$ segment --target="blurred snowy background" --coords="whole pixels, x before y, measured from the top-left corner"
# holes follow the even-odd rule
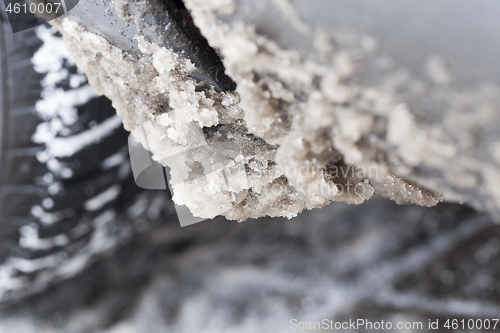
[[[427,325],[428,319],[496,318],[500,313],[500,295],[498,255],[500,248],[500,229],[487,217],[462,206],[443,204],[430,208],[399,206],[385,199],[375,198],[358,207],[335,202],[324,209],[306,212],[291,220],[265,218],[238,223],[221,219],[217,219],[182,228],[173,217],[173,205],[166,200],[166,209],[162,212],[165,223],[151,231],[138,236],[129,244],[92,265],[84,274],[50,289],[44,294],[2,309],[0,317],[0,332],[289,332],[291,318],[301,321],[313,321],[327,318],[337,321],[362,318],[374,321],[411,322],[419,321]]]

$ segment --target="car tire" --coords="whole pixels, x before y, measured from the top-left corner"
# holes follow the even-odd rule
[[[62,44],[62,39],[48,24],[12,34],[7,18],[2,15],[0,29],[0,223],[0,302],[16,301],[43,290],[56,282],[75,276],[103,253],[115,248],[148,223],[147,217],[154,219],[158,214],[151,210],[152,193],[141,191],[134,183],[127,154],[127,133],[123,128],[109,100],[94,95],[81,99],[77,91],[90,89],[83,73],[76,68],[74,61],[67,57],[59,57],[59,72],[68,74],[55,79],[53,69],[39,69],[32,57],[50,42]],[[64,119],[64,114],[46,112],[47,106],[57,96],[49,94],[60,94],[63,100],[68,101],[76,119]]]

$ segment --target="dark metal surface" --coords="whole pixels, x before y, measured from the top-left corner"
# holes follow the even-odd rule
[[[137,42],[134,38],[138,33],[149,41],[172,50],[178,54],[188,58],[194,63],[199,71],[191,76],[212,86],[219,91],[227,91],[234,90],[236,85],[224,72],[223,64],[215,52],[201,35],[193,24],[189,12],[185,9],[180,1],[164,0],[130,2],[126,11],[127,21],[119,17],[115,9],[107,2],[99,0],[81,0],[68,16],[69,18],[77,21],[87,29],[104,37],[112,44],[129,53],[136,55],[140,53],[138,49]]]

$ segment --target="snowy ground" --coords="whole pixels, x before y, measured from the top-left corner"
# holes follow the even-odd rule
[[[0,332],[213,332],[289,332],[291,318],[301,322],[319,321],[326,319],[342,322],[348,320],[365,319],[374,322],[423,322],[424,332],[430,320],[440,319],[440,332],[446,319],[498,318],[500,313],[500,285],[497,281],[500,270],[496,257],[500,249],[500,230],[489,218],[457,205],[441,204],[433,208],[398,206],[388,200],[374,199],[360,206],[335,204],[320,210],[309,211],[292,220],[274,219],[250,220],[240,224],[218,219],[183,228],[171,219],[152,231],[139,237],[129,245],[95,264],[82,275],[25,302],[1,309]],[[393,328],[393,332],[412,332]]]

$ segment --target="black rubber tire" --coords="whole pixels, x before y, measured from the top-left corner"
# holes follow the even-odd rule
[[[0,34],[0,193],[0,303],[18,300],[37,292],[58,281],[74,276],[103,252],[110,250],[134,233],[136,217],[146,212],[151,193],[142,192],[135,184],[131,175],[126,143],[128,134],[120,125],[99,142],[88,145],[71,156],[57,159],[61,163],[71,169],[71,175],[62,176],[50,170],[37,156],[46,148],[31,141],[38,125],[44,121],[37,114],[35,104],[41,98],[43,74],[37,73],[31,62],[32,57],[42,44],[36,33],[36,28],[13,34],[5,17],[1,17]],[[78,107],[78,120],[68,128],[70,135],[77,135],[116,115],[109,100],[103,97],[97,97]],[[85,209],[85,201],[107,191],[117,194],[96,210]],[[113,155],[118,163],[103,167],[103,161]],[[68,82],[61,82],[59,87],[70,90]],[[31,237],[31,243],[22,242],[21,237]],[[64,64],[69,71],[76,71],[76,67]],[[50,218],[58,220],[50,224]]]

